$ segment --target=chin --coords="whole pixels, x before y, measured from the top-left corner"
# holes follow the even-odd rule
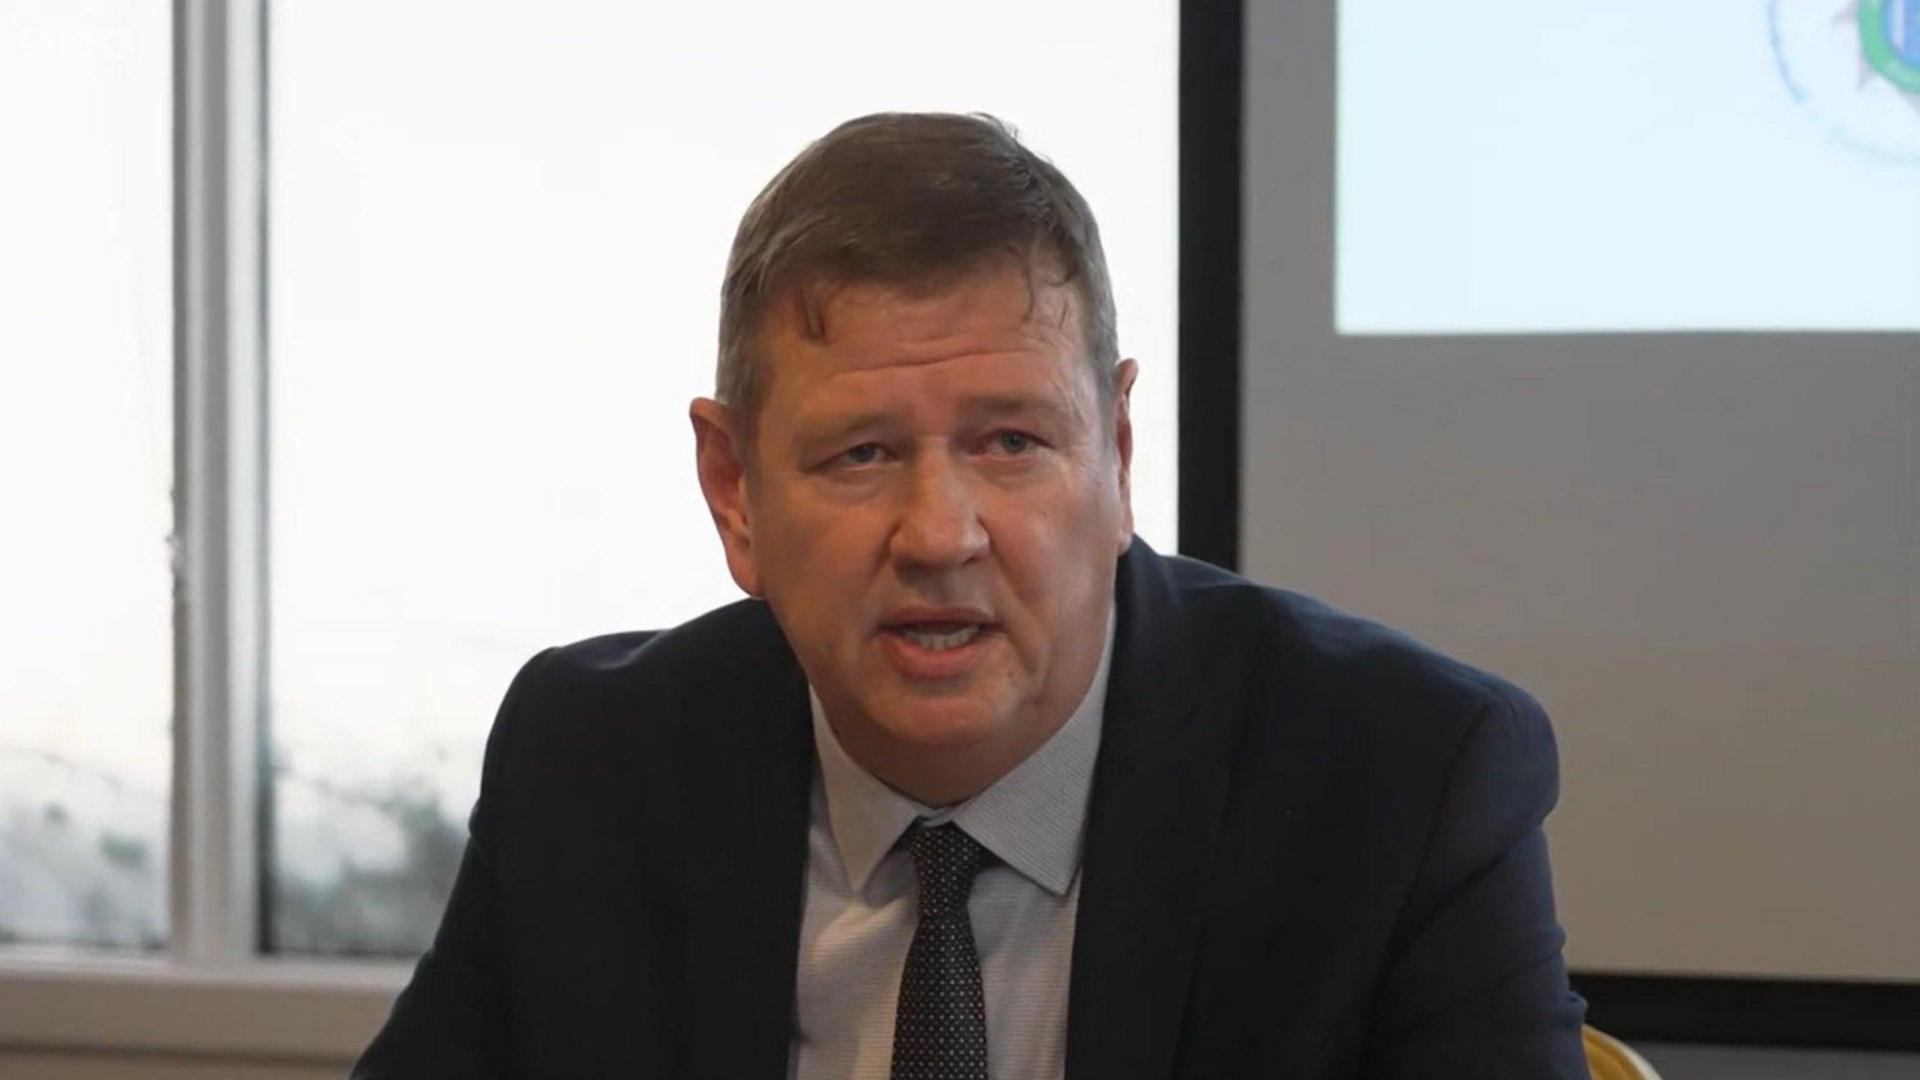
[[[1004,708],[970,701],[944,701],[922,699],[887,703],[888,707],[875,715],[886,718],[880,725],[892,738],[901,743],[933,750],[956,750],[968,748],[990,741],[1006,727]]]

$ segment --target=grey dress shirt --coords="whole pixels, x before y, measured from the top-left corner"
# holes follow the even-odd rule
[[[889,1077],[898,989],[915,922],[916,889],[913,870],[901,839],[913,823],[955,823],[995,856],[975,881],[968,908],[981,962],[988,1034],[989,1075],[995,1080],[1057,1080],[1064,1075],[1069,973],[1080,880],[1079,869],[1088,799],[1101,732],[1113,630],[1110,616],[1105,650],[1083,702],[1051,739],[990,787],[966,802],[947,808],[929,808],[888,787],[848,757],[813,696],[815,754],[806,884],[797,973],[795,1033],[789,1057],[789,1075],[797,1080]]]

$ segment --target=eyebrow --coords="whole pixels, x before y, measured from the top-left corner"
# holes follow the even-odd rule
[[[892,416],[888,411],[880,409],[870,409],[842,416],[802,417],[795,428],[795,433],[802,442],[809,442],[840,438],[850,433],[886,427],[892,422]]]
[[[1046,398],[1016,393],[978,395],[963,399],[958,410],[964,420],[974,422],[1012,417],[1033,416],[1059,426],[1071,426],[1079,421],[1078,411]],[[797,433],[801,441],[807,443],[843,438],[853,433],[891,427],[895,422],[895,415],[891,410],[875,408],[855,412],[845,416],[824,419],[817,423],[802,422]]]
[[[968,398],[962,403],[961,411],[964,416],[995,418],[1009,416],[1037,414],[1046,419],[1059,424],[1072,424],[1079,420],[1078,410],[1069,408],[1052,399],[1022,394],[990,394]]]

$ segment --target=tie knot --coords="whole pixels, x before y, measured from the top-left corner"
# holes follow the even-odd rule
[[[986,861],[987,852],[981,845],[956,825],[949,823],[929,828],[917,827],[909,840],[909,851],[919,887],[919,906],[922,917],[945,915],[957,909],[964,912],[974,877]]]

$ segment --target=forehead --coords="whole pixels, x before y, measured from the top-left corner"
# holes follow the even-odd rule
[[[846,284],[826,291],[810,304],[797,294],[790,303],[776,305],[761,341],[768,405],[793,407],[796,393],[880,387],[898,375],[929,382],[968,376],[1026,381],[1039,376],[1049,382],[1085,366],[1079,298],[1073,286],[1009,261],[928,289],[869,283]]]
[[[961,276],[923,286],[857,282],[821,290],[812,304],[792,304],[791,315],[774,328],[781,345],[799,347],[782,352],[839,354],[849,360],[885,363],[891,358],[904,361],[938,355],[947,347],[987,346],[1076,351],[1080,307],[1073,287],[1053,279],[1050,266],[1028,266],[1007,259]]]

